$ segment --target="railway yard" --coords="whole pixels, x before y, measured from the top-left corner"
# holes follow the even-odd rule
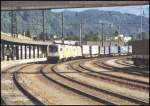
[[[144,0],[140,1],[135,1],[130,1],[54,1],[2,1],[1,6],[1,24],[2,29],[1,32],[1,57],[0,55],[1,63],[1,105],[143,105],[149,105],[149,23],[149,2]]]
[[[91,58],[75,60],[68,61],[56,64],[51,64],[45,61],[41,62],[36,62],[16,65],[9,68],[1,70],[1,100],[2,104],[27,105],[39,104],[44,105],[67,105],[65,104],[74,105],[149,105],[149,70],[145,69],[141,67],[134,66],[133,62],[130,60],[131,56],[122,56],[118,57]]]

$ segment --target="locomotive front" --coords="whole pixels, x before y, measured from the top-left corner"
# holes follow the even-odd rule
[[[47,52],[48,51],[47,55],[48,53],[47,60],[47,61],[52,62],[57,62],[59,60],[58,49],[58,45],[49,45],[48,48]]]

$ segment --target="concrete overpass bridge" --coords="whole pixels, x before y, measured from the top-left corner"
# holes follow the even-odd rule
[[[149,4],[149,1],[147,0],[141,0],[139,1],[133,0],[129,1],[1,1],[1,9],[4,10],[25,10],[29,9],[27,10],[36,9],[53,9],[60,8],[58,9],[63,8],[80,8],[97,7],[106,7],[117,6],[121,6],[138,5],[144,5]]]
[[[53,43],[49,42],[47,42],[39,41],[29,40],[16,38],[2,34],[1,35],[1,61],[6,60],[18,60],[23,59],[40,58],[45,58],[47,54],[47,46]]]

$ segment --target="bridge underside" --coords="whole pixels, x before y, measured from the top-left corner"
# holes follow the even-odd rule
[[[52,9],[57,8],[80,8],[97,7],[104,7],[117,6],[121,6],[138,5],[145,5],[147,4],[148,6],[149,2],[147,1],[142,0],[140,1],[1,1],[1,10],[16,10],[33,9],[47,9],[54,8]]]

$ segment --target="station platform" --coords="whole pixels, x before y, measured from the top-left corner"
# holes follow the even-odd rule
[[[52,42],[46,41],[41,41],[29,40],[25,39],[15,38],[11,36],[5,35],[7,34],[2,33],[1,36],[1,41],[5,41],[10,42],[21,44],[30,44],[34,45],[32,44],[37,45],[47,45],[52,44]]]
[[[1,61],[1,73],[2,71],[3,70],[4,70],[13,66],[20,64],[28,63],[35,62],[45,61],[48,59],[44,58],[37,58],[33,59],[27,59],[19,60],[5,61]]]

